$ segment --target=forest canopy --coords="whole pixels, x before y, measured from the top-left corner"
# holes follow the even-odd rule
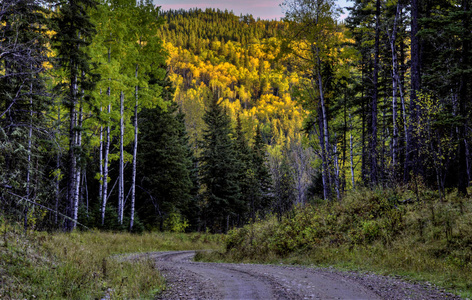
[[[421,183],[442,195],[453,189],[461,195],[467,195],[472,175],[471,132],[472,74],[472,10],[470,0],[452,1],[413,1],[355,0],[347,19],[339,21],[339,9],[332,0],[286,0],[282,5],[287,15],[280,21],[262,20],[215,9],[161,10],[150,1],[108,0],[70,0],[58,3],[50,0],[4,0],[0,6],[0,205],[3,219],[23,223],[26,228],[72,230],[77,227],[136,231],[153,230],[224,232],[270,214],[284,215],[297,205],[338,200],[358,186],[387,188]]]

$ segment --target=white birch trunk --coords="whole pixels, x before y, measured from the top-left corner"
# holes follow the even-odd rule
[[[101,125],[99,129],[99,176],[100,180],[99,189],[99,197],[102,204],[103,202],[103,154],[103,126]],[[103,109],[102,105],[101,107],[100,105],[100,113],[102,116]],[[100,93],[101,95],[101,91],[100,89]]]
[[[121,90],[120,99],[120,150],[119,171],[119,175],[118,208],[118,213],[119,223],[121,224],[123,223],[124,207],[124,148],[123,150],[124,144],[124,94]]]
[[[100,196],[102,200],[101,215],[101,223],[103,227],[105,218],[106,204],[108,199],[108,161],[110,145],[111,140],[110,139],[110,134],[111,132],[110,123],[108,119],[106,128],[107,134],[105,148],[103,167],[102,186],[102,190]],[[111,111],[111,100],[110,102],[111,89],[109,86],[107,90],[108,102],[108,114],[107,118],[109,118]],[[111,60],[111,50],[112,49],[108,48],[108,64]]]
[[[73,227],[73,229],[75,229],[77,224],[78,217],[78,213],[80,194],[81,172],[81,168],[80,166],[76,168],[76,182],[74,196],[73,217],[74,222]],[[78,122],[79,131],[76,135],[77,139],[76,143],[77,147],[81,147],[82,137],[82,132],[81,132],[83,116],[83,110],[82,105],[80,108]],[[80,161],[80,157],[76,158]]]
[[[130,232],[133,228],[134,223],[135,203],[136,180],[137,162],[137,158],[138,136],[138,103],[139,105],[138,98],[138,85],[135,88],[135,101],[134,120],[134,134],[135,132],[134,139],[133,156],[132,171],[132,175],[131,198],[131,206],[130,227]],[[136,80],[138,77],[138,65],[136,65],[136,74],[135,72]]]
[[[101,217],[102,225],[104,225],[105,215],[106,205],[108,198],[108,166],[109,154],[111,139],[110,140],[111,129],[110,125],[108,122],[106,129],[107,134],[106,136],[105,151],[104,155],[103,174],[103,193],[101,196],[103,201],[102,202],[102,209],[101,211],[102,215]],[[111,104],[109,104],[108,107],[108,115],[110,115],[111,111]],[[109,91],[108,94],[109,96]]]
[[[323,136],[324,140],[322,146],[322,150],[324,163],[325,167],[324,174],[325,179],[323,180],[324,190],[324,197],[326,201],[329,197],[329,191],[331,187],[330,178],[330,171],[329,136],[328,124],[326,107],[325,102],[323,86],[321,73],[317,69],[317,82],[319,90],[320,96],[321,107],[322,117],[322,128],[320,128],[320,135],[323,130]],[[320,68],[321,65],[321,61],[318,54],[318,62]],[[316,52],[318,53],[318,48]]]
[[[59,172],[57,175],[56,173],[55,184],[55,223],[57,226],[58,222],[58,211],[59,207],[60,191],[60,177]],[[60,131],[61,116],[60,111],[60,107],[58,104],[57,128],[55,134],[55,138],[58,139],[58,136],[57,136]],[[59,150],[59,148],[56,157],[56,171],[57,173],[59,169],[60,171],[60,162],[61,158]]]
[[[68,198],[68,216],[74,220],[74,216],[73,212],[74,208],[74,203],[77,180],[76,175],[77,166],[76,155],[75,151],[77,138],[76,137],[77,134],[76,129],[76,121],[77,117],[76,110],[75,106],[77,102],[76,100],[77,94],[77,76],[74,76],[72,80],[72,102],[70,105],[70,109],[69,116],[70,120],[69,145],[69,163]],[[75,221],[67,220],[68,225],[66,229],[71,230],[75,225]]]

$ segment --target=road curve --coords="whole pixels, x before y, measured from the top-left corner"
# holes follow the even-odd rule
[[[195,253],[194,251],[180,251],[176,252],[163,252],[149,253],[148,255],[155,260],[158,268],[166,278],[168,289],[159,298],[164,299],[381,299],[374,291],[347,277],[339,276],[331,272],[299,267],[276,266],[272,265],[203,263],[191,261]]]

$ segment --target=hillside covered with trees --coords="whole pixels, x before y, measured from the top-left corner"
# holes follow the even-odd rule
[[[161,11],[150,2],[73,0],[64,2],[29,0],[4,0],[0,8],[0,201],[3,219],[22,223],[25,228],[71,230],[77,227],[139,231],[146,230],[201,231],[224,232],[270,214],[284,215],[296,205],[340,200],[352,190],[360,187],[377,188],[411,187],[418,199],[418,186],[425,186],[443,199],[452,189],[462,196],[467,196],[472,174],[471,133],[471,1],[454,2],[414,0],[410,2],[355,1],[347,20],[338,22],[339,10],[330,0],[311,1],[297,0],[283,2],[287,17],[281,21],[255,20],[251,15],[235,16],[232,12],[207,9]]]

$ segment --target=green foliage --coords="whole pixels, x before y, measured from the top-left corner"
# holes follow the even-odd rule
[[[194,159],[189,147],[182,114],[178,112],[178,107],[176,103],[169,103],[168,109],[156,108],[143,110],[141,114],[141,132],[139,136],[138,171],[138,178],[141,178],[137,195],[137,210],[139,217],[147,223],[157,225],[162,215],[170,214],[176,209],[184,214],[187,219],[194,220],[194,212],[195,190],[191,175]]]
[[[108,295],[111,299],[150,299],[165,288],[164,279],[156,268],[154,260],[144,257],[132,260],[126,259],[127,254],[141,252],[204,249],[218,249],[222,237],[205,234],[184,234],[154,233],[138,234],[103,232],[98,231],[63,233],[28,232],[25,237],[18,227],[6,225],[2,221],[0,244],[0,273],[2,280],[0,287],[0,297],[8,299],[30,298],[75,299],[103,298]]]
[[[176,211],[171,211],[173,212],[170,212],[166,219],[164,221],[164,230],[167,231],[178,233],[183,233],[189,226],[188,222],[181,214]]]
[[[200,178],[202,186],[202,204],[205,222],[206,227],[215,232],[219,232],[226,231],[230,221],[234,224],[245,209],[245,204],[241,200],[241,192],[239,178],[241,165],[235,143],[232,137],[234,133],[231,126],[231,122],[228,115],[219,102],[219,99],[215,96],[212,100],[204,117],[207,127],[204,133],[201,143],[202,152],[200,158]]]
[[[217,260],[270,262],[298,260],[301,256],[304,263],[349,265],[367,269],[382,270],[397,273],[414,272],[421,278],[435,281],[454,289],[471,292],[470,282],[472,261],[470,260],[472,223],[470,222],[472,206],[454,193],[448,194],[444,202],[436,192],[425,189],[420,190],[420,203],[413,199],[414,192],[406,188],[399,188],[388,190],[374,190],[360,189],[348,194],[340,203],[325,203],[315,207],[311,206],[299,207],[279,220],[273,217],[230,231],[225,240],[226,252]]]

